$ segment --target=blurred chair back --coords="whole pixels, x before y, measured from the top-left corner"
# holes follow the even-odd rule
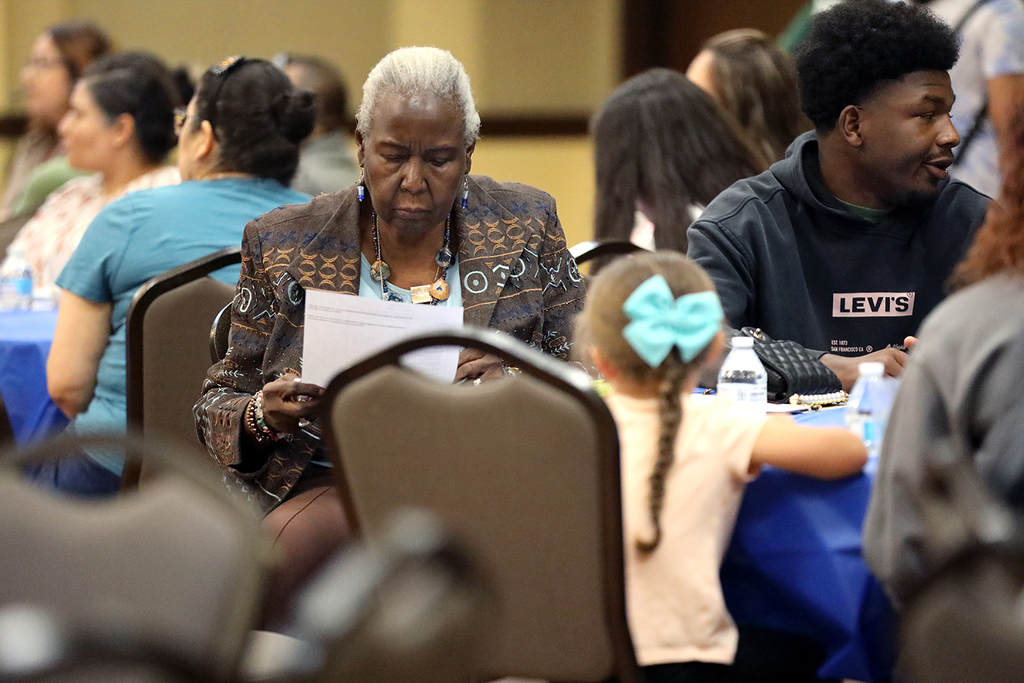
[[[34,213],[31,212],[10,218],[0,223],[0,261],[4,258],[7,249],[18,233],[25,224],[33,217]]]
[[[926,473],[926,500],[921,500],[927,531],[924,549],[937,568],[905,606],[901,628],[901,665],[907,681],[944,681],[952,683],[1008,683],[1024,680],[1024,612],[1020,609],[1024,598],[1024,518],[998,501],[986,491],[972,461],[961,460]]]
[[[269,541],[263,538],[258,512],[229,495],[216,465],[181,459],[170,447],[138,439],[63,436],[22,450],[7,449],[0,459],[0,607],[22,604],[49,610],[77,633],[108,634],[140,653],[151,647],[204,676],[226,681],[233,678],[261,602],[264,576],[269,558]],[[109,499],[72,498],[25,484],[16,467],[76,451],[84,445],[122,449],[145,457],[160,469],[159,475],[142,490]]]
[[[381,539],[346,544],[306,585],[296,604],[291,623],[283,635],[258,631],[241,675],[248,681],[273,680],[307,680],[311,683],[450,683],[471,681],[491,603],[491,593],[473,557],[459,540],[451,536],[431,513],[421,510],[401,510],[389,520]]]
[[[127,358],[126,391],[128,423],[146,436],[156,435],[194,446],[195,452],[206,453],[199,444],[192,409],[198,399],[210,365],[209,338],[211,321],[234,297],[235,287],[206,276],[220,269],[240,262],[240,247],[229,247],[174,269],[152,279],[140,288],[134,297],[127,315],[126,330]],[[137,484],[142,463],[130,460],[125,467],[124,486],[130,488]]]
[[[346,510],[355,531],[371,541],[380,537],[386,519],[399,507],[416,507],[432,511],[479,562],[496,595],[496,616],[475,678],[481,680],[509,676],[561,681],[602,681],[614,676],[623,683],[634,682],[638,671],[626,622],[617,436],[612,418],[586,374],[498,332],[467,329],[409,339],[345,371],[330,383],[325,400],[327,440]],[[442,384],[398,364],[404,354],[429,347],[455,345],[496,354],[523,374],[475,386]]]

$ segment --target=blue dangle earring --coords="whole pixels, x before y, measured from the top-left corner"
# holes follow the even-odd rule
[[[468,187],[468,173],[464,178],[464,185],[462,198],[461,205],[463,209],[466,209],[468,205],[468,196],[469,192]]]
[[[359,202],[363,201],[365,197],[365,191],[363,170],[361,168],[359,180],[357,182],[357,197]]]

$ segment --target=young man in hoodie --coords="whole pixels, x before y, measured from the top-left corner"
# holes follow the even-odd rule
[[[988,198],[964,183],[950,179],[947,171],[960,138],[949,117],[954,98],[948,72],[958,58],[958,41],[952,29],[921,6],[875,0],[841,3],[818,15],[797,56],[804,110],[816,129],[794,140],[786,158],[758,176],[737,182],[711,202],[701,217],[688,229],[688,253],[711,274],[732,327],[757,326],[776,339],[796,340],[836,374],[848,391],[857,378],[857,364],[867,360],[884,362],[888,375],[899,376],[920,322],[944,297],[944,283],[984,218]]]

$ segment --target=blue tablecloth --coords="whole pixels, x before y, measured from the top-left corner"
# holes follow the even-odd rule
[[[862,527],[877,462],[869,462],[864,474],[839,481],[821,481],[768,467],[747,487],[737,521],[736,530],[720,573],[729,611],[738,625],[767,626],[807,636],[825,645],[829,654],[819,673],[822,677],[874,681],[889,677],[895,658],[895,617],[879,583],[870,574],[862,558]],[[799,422],[824,426],[844,424],[842,407],[797,415]]]
[[[59,431],[68,421],[48,396],[46,378],[46,363],[55,329],[57,316],[56,311],[0,311],[0,392],[18,444],[24,445]]]

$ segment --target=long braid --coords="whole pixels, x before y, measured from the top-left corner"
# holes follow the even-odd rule
[[[665,363],[664,374],[659,385],[659,419],[660,425],[658,445],[658,454],[649,481],[649,510],[655,534],[651,540],[636,540],[636,547],[642,553],[647,554],[653,552],[660,543],[662,533],[660,520],[666,491],[666,480],[675,458],[675,442],[683,417],[682,412],[681,391],[687,375],[687,366],[681,363],[675,349]]]
[[[657,387],[659,418],[658,453],[649,478],[649,510],[654,532],[650,540],[636,540],[635,545],[640,553],[649,554],[659,546],[661,539],[661,517],[666,491],[668,476],[675,459],[674,447],[683,417],[681,395],[687,378],[703,366],[715,345],[710,343],[688,362],[684,362],[677,348],[673,348],[657,368],[653,368],[639,356],[622,332],[631,321],[623,307],[626,300],[641,284],[654,275],[663,275],[674,296],[715,290],[710,277],[693,261],[680,253],[669,250],[636,254],[615,259],[594,278],[592,288],[588,282],[588,300],[584,310],[577,319],[577,348],[594,347],[605,361],[619,371],[624,379],[645,387]]]

